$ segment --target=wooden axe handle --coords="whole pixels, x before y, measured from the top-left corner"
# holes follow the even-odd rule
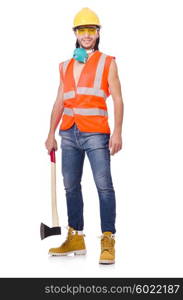
[[[59,220],[57,207],[57,203],[56,186],[56,164],[55,149],[52,149],[51,153],[50,151],[51,168],[51,197],[52,215],[52,226],[55,227],[59,226]]]

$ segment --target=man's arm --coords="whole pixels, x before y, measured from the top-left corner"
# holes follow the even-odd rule
[[[60,79],[60,83],[58,89],[56,100],[53,106],[52,113],[51,112],[50,128],[47,139],[45,143],[45,145],[48,151],[48,154],[51,154],[50,153],[53,148],[56,150],[57,150],[57,142],[55,138],[55,131],[62,116],[64,107],[63,98],[63,83]]]
[[[55,134],[56,129],[60,120],[62,116],[64,107],[63,98],[63,84],[61,80],[59,85],[56,99],[55,103],[54,103],[51,115],[50,125],[50,129],[49,134]]]
[[[114,59],[111,62],[109,70],[108,79],[109,87],[114,104],[114,130],[110,140],[109,147],[112,148],[111,154],[113,155],[114,154],[119,151],[122,147],[122,136],[121,138],[122,132],[122,125],[123,121],[124,105],[122,95],[120,80],[119,79],[117,65]]]

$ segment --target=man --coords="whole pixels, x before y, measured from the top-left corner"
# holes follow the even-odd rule
[[[53,107],[49,134],[45,144],[49,154],[53,148],[57,151],[57,143],[55,139],[55,131],[62,116],[62,122],[59,129],[59,133],[61,137],[62,161],[62,168],[63,180],[66,193],[68,220],[68,233],[66,241],[59,247],[50,249],[48,254],[55,255],[66,255],[70,253],[79,254],[86,254],[86,249],[83,231],[84,224],[83,217],[83,198],[81,188],[81,181],[83,169],[83,164],[86,152],[89,159],[98,193],[100,206],[101,229],[102,233],[101,240],[101,251],[99,263],[106,264],[111,264],[115,262],[115,232],[116,204],[115,193],[112,181],[110,167],[110,155],[113,155],[122,149],[122,138],[123,102],[120,84],[115,57],[104,54],[98,50],[100,35],[100,22],[98,16],[88,8],[84,8],[75,16],[73,29],[77,39],[74,54],[72,58],[59,64],[60,76],[60,83],[56,100]],[[112,136],[109,127],[106,99],[111,93],[114,104],[114,130]]]

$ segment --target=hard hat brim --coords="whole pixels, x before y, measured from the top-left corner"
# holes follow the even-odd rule
[[[88,26],[95,26],[99,29],[101,29],[102,26],[97,24],[81,24],[83,25],[79,25],[71,28],[74,30],[75,30],[81,27]]]

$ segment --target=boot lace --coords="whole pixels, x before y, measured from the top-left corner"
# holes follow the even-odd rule
[[[65,226],[65,227],[68,231],[66,240],[63,242],[63,245],[67,245],[68,243],[69,242],[70,242],[74,234],[75,235],[77,231],[78,230],[75,230],[68,226]],[[81,235],[85,237],[85,234]]]
[[[110,251],[113,249],[115,236],[114,235],[113,233],[111,236],[105,235],[100,236],[101,240],[101,242],[102,252],[107,250],[108,251],[112,252]]]

